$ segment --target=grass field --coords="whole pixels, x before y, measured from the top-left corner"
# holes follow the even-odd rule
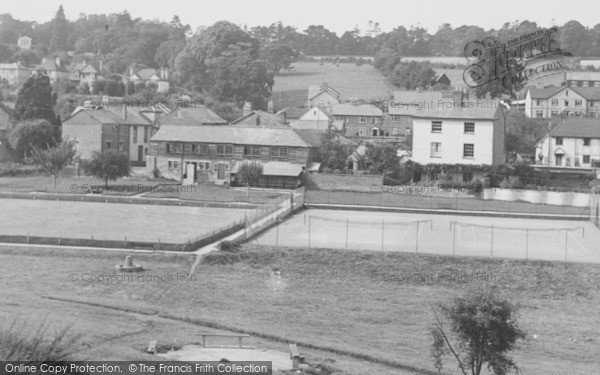
[[[397,252],[415,252],[446,255],[513,258],[564,261],[566,256],[569,261],[600,263],[600,231],[589,221],[568,221],[440,215],[311,209],[302,212],[272,228],[257,238],[258,243],[268,245],[293,246]],[[453,222],[462,223],[451,226]],[[492,235],[492,226],[496,227]]]
[[[297,62],[292,64],[293,71],[284,71],[279,75],[275,76],[274,97],[279,93],[292,92],[300,90],[307,90],[310,85],[319,85],[324,82],[326,82],[340,93],[342,100],[347,100],[351,98],[367,99],[383,98],[387,98],[392,87],[387,82],[384,76],[371,65],[367,64],[360,66],[353,64],[339,64],[312,62]],[[305,93],[304,97],[299,105],[305,105],[307,98]]]
[[[38,200],[2,199],[0,203],[3,207],[0,211],[0,235],[24,235],[68,238],[93,238],[97,240],[123,240],[126,236],[129,241],[137,241],[162,242],[181,243],[242,219],[248,210],[223,208],[201,207],[156,206],[152,205],[105,203]]]
[[[276,249],[245,244],[240,255],[241,261],[231,264],[218,264],[219,256],[212,256],[213,264],[203,263],[195,271],[196,280],[174,281],[93,282],[81,280],[81,276],[114,274],[114,267],[124,256],[112,253],[1,248],[0,255],[0,321],[9,322],[19,316],[30,321],[33,328],[42,320],[60,326],[73,322],[75,329],[86,333],[77,355],[78,359],[150,359],[143,351],[150,339],[158,339],[162,347],[178,346],[199,341],[194,332],[211,330],[183,322],[212,323],[242,330],[366,354],[374,357],[433,370],[429,352],[431,341],[429,330],[434,318],[430,310],[431,305],[484,286],[493,286],[522,306],[519,323],[531,337],[513,355],[523,374],[593,374],[600,365],[599,320],[597,308],[600,301],[600,265],[540,262],[534,261],[464,258],[393,253],[384,253],[315,249]],[[333,359],[343,374],[410,374],[405,371],[319,350],[306,350],[299,346],[310,362],[317,357]],[[186,274],[193,260],[184,256],[169,257],[158,254],[134,255],[135,261],[146,268],[144,275]],[[385,275],[477,274],[493,275],[493,280],[468,283],[414,279],[409,282],[385,281]],[[285,350],[285,344],[258,338],[254,335],[247,343],[252,346]],[[445,368],[446,373],[457,374],[455,364],[448,357]],[[67,302],[58,299],[81,301],[86,304]]]

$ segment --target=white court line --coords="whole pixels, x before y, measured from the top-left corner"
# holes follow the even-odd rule
[[[572,239],[582,248],[585,253],[588,253],[588,251],[586,247],[575,237],[568,232],[567,236],[569,236],[570,235],[571,239]]]
[[[474,244],[477,244],[476,236],[475,233],[474,228],[475,227],[471,226],[471,231],[473,239]]]

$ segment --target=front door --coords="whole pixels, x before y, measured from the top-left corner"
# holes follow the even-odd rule
[[[225,164],[218,164],[217,179],[220,180],[224,180],[225,178]]]
[[[138,148],[138,161],[143,161],[143,145],[139,145]]]
[[[561,154],[555,154],[556,161],[555,165],[558,166],[562,166],[562,161],[563,155]]]

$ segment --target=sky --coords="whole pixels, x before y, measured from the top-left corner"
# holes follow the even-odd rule
[[[570,20],[576,20],[589,28],[600,22],[600,1],[582,0],[504,0],[500,1],[454,0],[414,0],[410,1],[392,0],[237,0],[163,0],[159,1],[145,0],[97,0],[93,1],[77,0],[18,0],[14,1],[2,0],[0,13],[10,13],[15,18],[43,23],[53,18],[60,3],[64,8],[67,19],[75,20],[80,14],[117,13],[127,10],[134,17],[167,21],[177,14],[184,24],[189,24],[194,31],[198,26],[209,26],[220,20],[227,20],[239,25],[255,26],[266,25],[280,21],[301,31],[310,25],[323,25],[340,36],[357,25],[362,31],[366,29],[369,20],[379,23],[382,31],[388,31],[400,25],[407,27],[418,24],[433,34],[442,23],[449,23],[454,27],[465,25],[476,25],[486,29],[502,27],[503,23],[524,20],[534,21],[543,27],[561,25]]]

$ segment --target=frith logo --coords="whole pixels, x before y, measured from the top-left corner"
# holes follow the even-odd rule
[[[465,69],[463,76],[465,83],[470,87],[477,87],[500,80],[504,88],[515,90],[520,88],[528,81],[557,74],[564,74],[563,57],[572,55],[560,49],[553,35],[559,29],[552,28],[539,30],[533,33],[526,34],[503,43],[491,37],[486,38],[482,41],[473,41],[465,46],[464,54],[471,64]]]

